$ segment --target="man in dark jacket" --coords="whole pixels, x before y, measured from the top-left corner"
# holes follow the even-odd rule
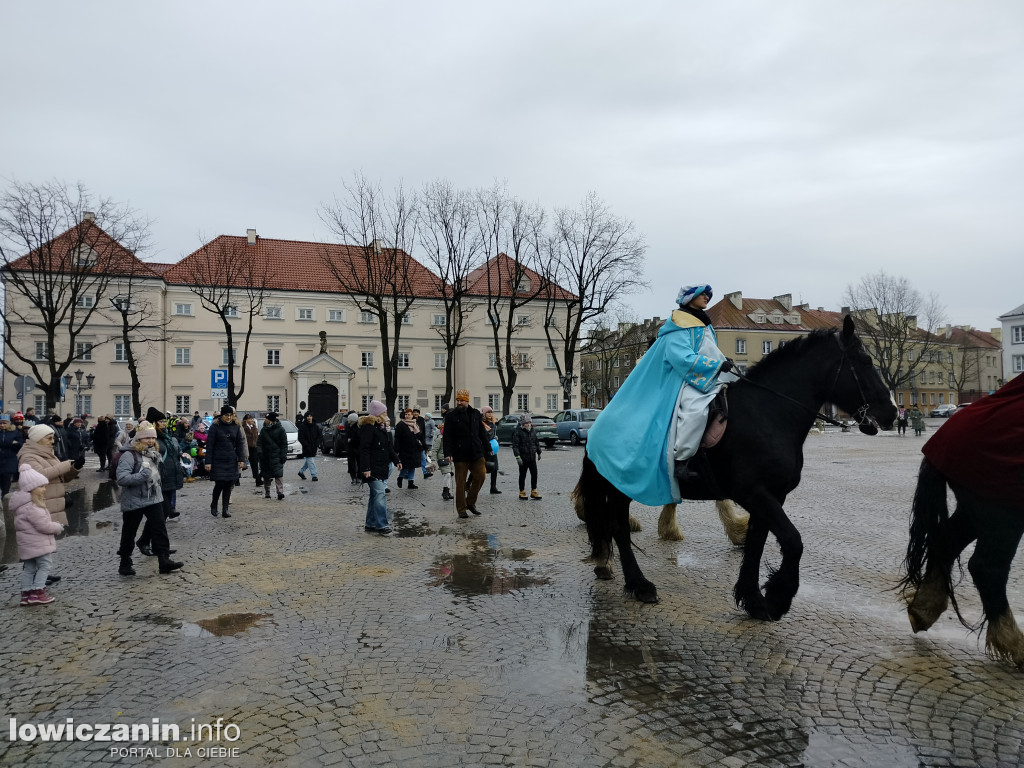
[[[108,459],[109,459],[112,447],[112,435],[105,416],[97,416],[97,421],[94,427],[92,441],[93,449],[99,458],[100,466],[97,472],[105,472]]]
[[[312,412],[307,412],[303,420],[298,427],[298,436],[304,458],[304,462],[297,475],[305,481],[304,471],[308,468],[313,482],[319,481],[314,460],[318,450],[320,441],[320,428],[314,421]]]
[[[458,389],[456,396],[456,407],[448,411],[445,417],[445,426],[443,434],[443,443],[445,458],[453,463],[456,486],[456,507],[459,518],[467,518],[467,509],[475,515],[481,514],[476,507],[478,493],[486,478],[485,455],[492,455],[487,433],[483,425],[481,413],[469,405],[470,396],[467,389]],[[469,475],[469,486],[467,490],[467,475]]]
[[[369,415],[359,419],[359,465],[364,483],[368,484],[370,492],[364,528],[365,531],[387,535],[391,533],[386,508],[385,483],[388,477],[389,465],[393,463],[398,470],[402,469],[399,457],[394,448],[385,424],[386,406],[379,401],[374,400],[369,405]]]
[[[0,419],[0,497],[4,496],[9,493],[13,480],[18,476],[18,453],[24,443],[25,439],[23,431],[14,426],[8,414],[1,414]]]
[[[272,479],[276,484],[277,496],[278,500],[283,500],[285,496],[283,489],[283,480],[284,466],[287,460],[288,450],[287,434],[280,423],[276,412],[270,412],[266,414],[264,424],[257,441],[261,471],[264,483],[265,498],[270,498],[270,486]]]

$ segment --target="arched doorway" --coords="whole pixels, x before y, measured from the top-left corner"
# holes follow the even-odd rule
[[[308,393],[309,406],[307,411],[313,413],[314,421],[319,423],[328,419],[338,411],[339,401],[339,391],[337,387],[327,383],[321,383],[311,386]]]

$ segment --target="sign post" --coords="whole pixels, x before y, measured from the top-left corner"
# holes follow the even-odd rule
[[[225,400],[228,396],[227,390],[228,384],[228,371],[217,369],[211,369],[211,398],[215,400]]]

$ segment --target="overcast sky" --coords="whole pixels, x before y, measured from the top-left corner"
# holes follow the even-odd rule
[[[880,270],[910,278],[923,293],[937,292],[951,322],[990,329],[999,315],[1024,303],[1024,3],[1014,0],[691,2],[308,2],[89,2],[4,2],[0,50],[2,108],[0,177],[26,182],[81,181],[97,193],[131,205],[154,220],[152,261],[176,261],[219,233],[241,235],[252,226],[265,238],[331,239],[317,212],[358,171],[388,187],[446,178],[459,187],[479,188],[504,179],[512,193],[550,209],[575,206],[592,189],[646,237],[649,290],[631,301],[635,317],[666,316],[682,283],[711,282],[718,297],[735,289],[758,299],[791,292],[795,301],[839,310],[845,286]]]

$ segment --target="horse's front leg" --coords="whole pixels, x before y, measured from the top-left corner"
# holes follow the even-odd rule
[[[753,507],[747,507],[750,516],[739,575],[733,591],[735,602],[753,618],[761,620],[771,620],[764,594],[760,592],[759,579],[760,562],[768,534],[768,525],[764,516],[755,512]]]
[[[761,491],[747,503],[741,502],[751,515],[741,574],[741,580],[737,582],[736,593],[739,602],[741,582],[744,589],[744,607],[753,618],[777,620],[790,610],[792,599],[799,589],[799,565],[803,549],[800,534],[785,513],[781,503],[766,491]],[[783,560],[778,569],[771,574],[765,585],[763,605],[759,604],[756,598],[761,594],[757,586],[761,558],[769,531],[779,542]]]

